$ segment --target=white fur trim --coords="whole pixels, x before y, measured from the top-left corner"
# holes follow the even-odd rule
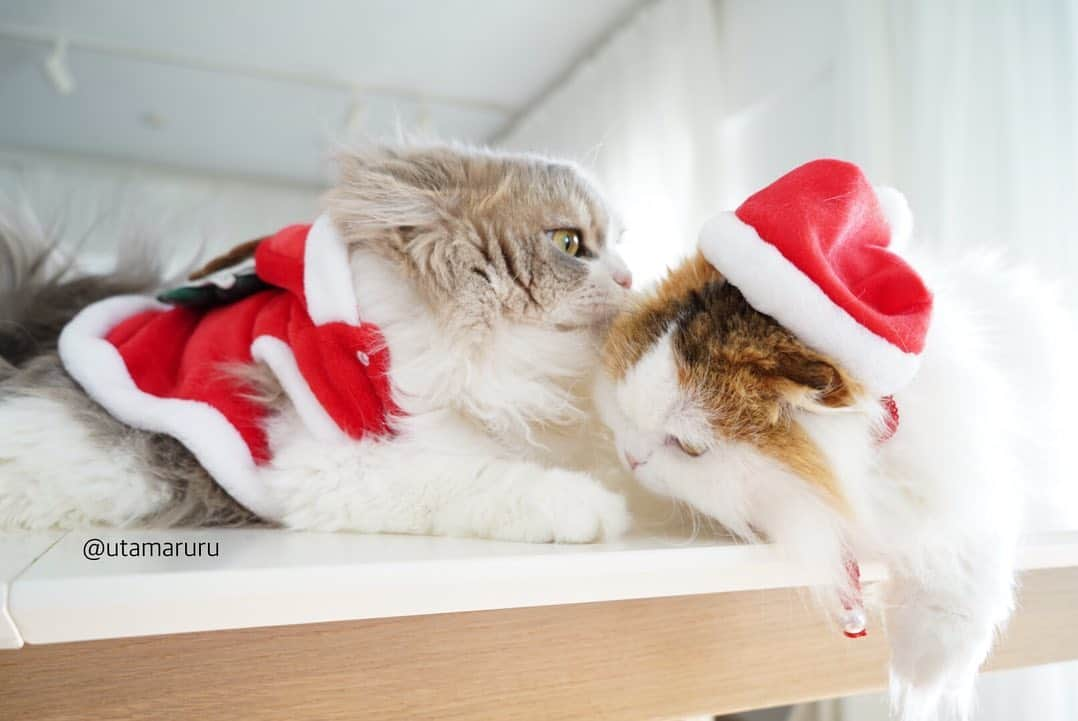
[[[308,313],[315,325],[322,325],[333,322],[343,322],[357,327],[360,322],[346,246],[340,237],[328,215],[323,214],[317,218],[309,230],[305,247],[303,284]]]
[[[919,355],[904,352],[886,340],[871,332],[836,304],[815,284],[773,246],[760,238],[755,229],[742,221],[733,212],[724,212],[709,220],[700,233],[699,250],[744,296],[755,309],[776,319],[811,347],[834,358],[871,390],[880,395],[887,395],[903,387],[915,374],[919,364]]]
[[[134,384],[119,350],[104,338],[121,321],[143,311],[170,308],[145,296],[118,296],[89,305],[64,327],[59,340],[59,354],[66,370],[82,387],[87,394],[120,421],[139,429],[167,434],[179,440],[196,456],[200,463],[235,500],[262,518],[276,520],[281,517],[281,508],[267,493],[264,485],[258,482],[256,465],[242,436],[216,408],[199,401],[158,397],[143,392]]]
[[[271,336],[260,336],[251,344],[251,352],[254,360],[264,362],[276,377],[295,408],[305,426],[317,440],[325,442],[347,442],[349,438],[336,423],[317,399],[299,369],[291,348],[278,338]]]
[[[891,250],[895,252],[901,252],[911,239],[913,227],[913,216],[908,202],[904,194],[894,188],[887,186],[875,186],[874,189],[877,201],[884,215],[889,227],[891,236]]]

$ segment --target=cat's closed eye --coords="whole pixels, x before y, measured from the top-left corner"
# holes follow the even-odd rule
[[[573,257],[579,257],[584,249],[581,240],[581,234],[579,230],[568,228],[558,228],[547,232],[554,246],[563,252]]]
[[[703,455],[708,449],[705,447],[698,446],[671,435],[666,437],[666,444],[677,447],[680,451],[689,456],[694,458]]]

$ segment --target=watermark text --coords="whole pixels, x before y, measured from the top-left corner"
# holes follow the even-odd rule
[[[97,538],[89,538],[83,544],[83,554],[85,559],[95,561],[105,558],[190,558],[217,557],[219,554],[219,541],[163,540],[130,541],[125,539],[107,541]]]

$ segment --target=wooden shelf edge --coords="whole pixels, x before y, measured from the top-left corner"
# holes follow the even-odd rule
[[[881,689],[886,679],[886,646],[877,619],[867,639],[847,641],[829,625],[804,592],[791,588],[716,594],[171,635],[25,647],[20,652],[0,654],[0,689],[5,718],[51,721],[59,719],[171,719],[189,716],[205,719],[383,719],[387,718],[488,719],[661,719],[681,715],[731,712]],[[1078,567],[1034,570],[1023,574],[1019,608],[988,668],[1003,669],[1078,658]]]

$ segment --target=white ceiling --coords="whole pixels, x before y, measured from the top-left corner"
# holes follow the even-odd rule
[[[405,131],[480,142],[491,138],[641,4],[641,0],[328,0],[299,2],[248,0],[4,0],[0,12],[0,145],[121,158],[219,173],[250,175],[313,183],[322,182],[332,142],[364,135],[379,137]],[[60,95],[46,77],[43,65],[58,37],[68,38],[67,63],[76,84],[72,94]]]

